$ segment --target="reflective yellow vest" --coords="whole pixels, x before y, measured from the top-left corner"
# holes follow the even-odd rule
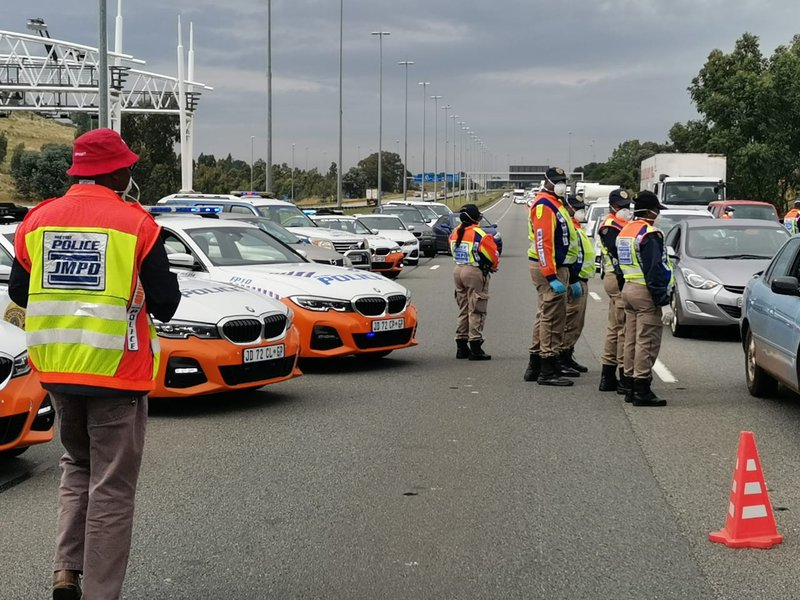
[[[644,272],[641,267],[640,257],[641,243],[645,236],[659,231],[659,229],[642,220],[635,220],[627,223],[617,236],[617,249],[620,265],[625,281],[642,285],[647,285]],[[663,265],[666,271],[670,273],[670,279],[669,286],[671,287],[674,281],[671,262],[667,254],[665,244],[662,259]]]

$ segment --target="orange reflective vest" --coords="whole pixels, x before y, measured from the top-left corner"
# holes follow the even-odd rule
[[[788,211],[784,217],[783,222],[784,227],[788,230],[790,234],[794,235],[800,232],[800,228],[798,225],[798,219],[800,219],[800,211],[796,208],[791,209],[793,210]]]
[[[113,191],[98,185],[79,184],[71,187],[63,197],[46,201],[29,211],[15,235],[16,260],[31,274],[26,321],[27,341],[30,361],[43,383],[78,385],[146,392],[151,390],[158,365],[158,341],[148,314],[139,274],[143,261],[159,238],[160,228],[140,205],[123,201]]]
[[[531,246],[528,252],[529,259],[538,261],[543,275],[549,279],[554,279],[558,268],[574,264],[578,259],[580,248],[580,242],[571,218],[561,200],[550,191],[542,191],[535,197],[534,202],[530,210],[529,223],[529,238],[531,242]]]
[[[493,236],[488,234],[475,224],[465,227],[460,243],[458,240],[459,226],[450,234],[449,243],[452,255],[457,265],[470,265],[479,267],[483,264],[491,266],[491,271],[496,271],[499,266],[499,256],[497,246]]]

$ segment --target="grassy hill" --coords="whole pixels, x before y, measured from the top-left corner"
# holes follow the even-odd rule
[[[27,150],[38,150],[45,144],[53,143],[71,145],[74,139],[75,130],[73,126],[60,123],[54,120],[38,116],[31,113],[21,113],[13,112],[7,117],[0,118],[0,131],[8,138],[8,151],[6,159],[0,166],[0,201],[16,200],[14,184],[9,172],[10,158],[14,148],[23,143]]]

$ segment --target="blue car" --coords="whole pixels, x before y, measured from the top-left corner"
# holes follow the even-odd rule
[[[741,330],[745,360],[746,381],[749,392],[755,397],[765,397],[775,394],[779,383],[800,394],[800,384],[798,380],[798,354],[800,350],[800,236],[794,236],[787,241],[777,253],[766,270],[749,281],[744,291]]]
[[[432,226],[433,231],[436,239],[436,250],[439,251],[449,253],[449,237],[454,229],[460,224],[459,215],[456,213],[452,213],[440,217]],[[502,254],[503,244],[497,225],[490,222],[483,216],[479,225],[482,229],[493,236],[497,246],[499,254]]]

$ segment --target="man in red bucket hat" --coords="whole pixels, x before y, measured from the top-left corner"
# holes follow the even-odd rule
[[[64,196],[43,202],[28,212],[15,235],[15,258],[9,285],[9,296],[26,309],[26,330],[29,360],[56,407],[60,437],[66,451],[61,460],[62,475],[58,500],[57,538],[53,582],[54,600],[111,600],[119,599],[129,557],[135,494],[144,443],[148,392],[152,390],[159,359],[158,343],[150,316],[169,322],[181,301],[176,276],[171,273],[157,223],[138,203],[124,201],[132,185],[131,171],[138,158],[115,131],[98,128],[75,139],[72,165],[67,173],[77,179]]]

